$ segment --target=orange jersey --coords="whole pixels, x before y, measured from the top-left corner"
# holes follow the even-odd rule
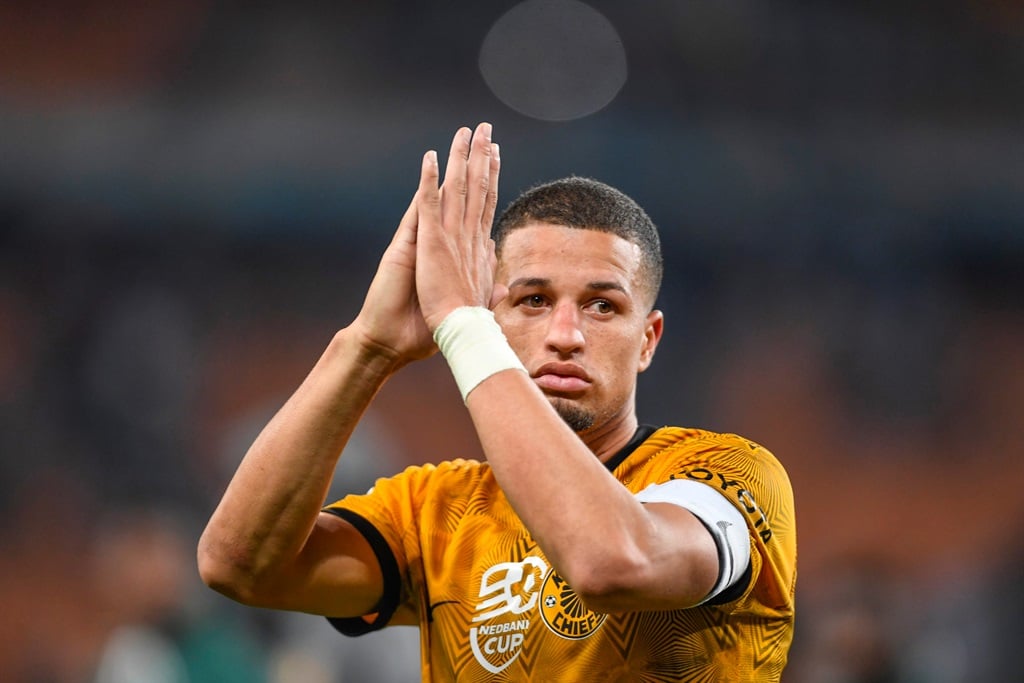
[[[509,504],[487,464],[463,460],[409,468],[395,477],[380,480],[369,494],[345,498],[326,509],[353,522],[374,546],[385,578],[385,594],[374,619],[331,619],[338,630],[353,635],[385,626],[400,603],[412,608],[419,616],[423,681],[717,681],[779,681],[793,634],[796,567],[796,537],[792,491],[784,469],[771,453],[740,436],[669,427],[638,433],[631,444],[607,463],[616,478],[635,494],[652,484],[684,478],[715,488],[740,511],[747,523],[752,558],[747,574],[722,594],[694,608],[605,615],[589,611],[553,568]],[[566,523],[572,523],[572,511],[566,510]]]

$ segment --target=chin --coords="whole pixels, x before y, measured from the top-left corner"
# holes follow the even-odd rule
[[[571,429],[578,434],[585,432],[594,426],[595,416],[574,403],[565,399],[553,398],[551,402],[556,411]]]

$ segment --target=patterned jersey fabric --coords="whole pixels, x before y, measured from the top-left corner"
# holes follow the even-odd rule
[[[513,511],[486,463],[463,460],[413,467],[392,478],[380,480],[369,494],[344,498],[326,509],[354,523],[374,546],[385,580],[385,594],[374,616],[330,620],[343,634],[356,635],[384,627],[400,603],[419,614],[423,681],[651,681],[779,681],[793,634],[796,564],[796,533],[792,492],[785,470],[769,451],[739,436],[666,426],[641,430],[631,444],[607,463],[616,478],[635,494],[649,485],[681,478],[710,485],[740,510],[747,523],[752,557],[747,574],[722,594],[698,607],[606,615],[589,611],[553,567]],[[572,523],[572,511],[566,510],[566,523]]]

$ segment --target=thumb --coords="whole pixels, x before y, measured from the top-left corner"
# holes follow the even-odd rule
[[[488,257],[489,265],[492,275],[492,286],[488,307],[491,311],[508,295],[509,289],[506,285],[494,281],[498,271],[497,267],[496,244],[494,239],[488,239],[488,248],[489,252]]]
[[[418,222],[417,197],[418,193],[413,198],[400,221],[397,229],[391,241],[391,245],[416,245]]]
[[[492,289],[490,300],[488,305],[488,309],[492,310],[507,297],[509,291],[508,287],[502,284],[495,283]]]

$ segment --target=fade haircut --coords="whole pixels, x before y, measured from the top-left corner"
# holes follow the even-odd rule
[[[663,260],[657,228],[644,210],[631,198],[622,192],[604,183],[590,178],[571,176],[535,186],[527,190],[509,204],[498,218],[492,231],[499,259],[504,242],[510,233],[531,223],[542,222],[578,229],[589,229],[613,234],[640,247],[642,261],[640,273],[648,290],[652,307],[657,298],[663,274]]]

